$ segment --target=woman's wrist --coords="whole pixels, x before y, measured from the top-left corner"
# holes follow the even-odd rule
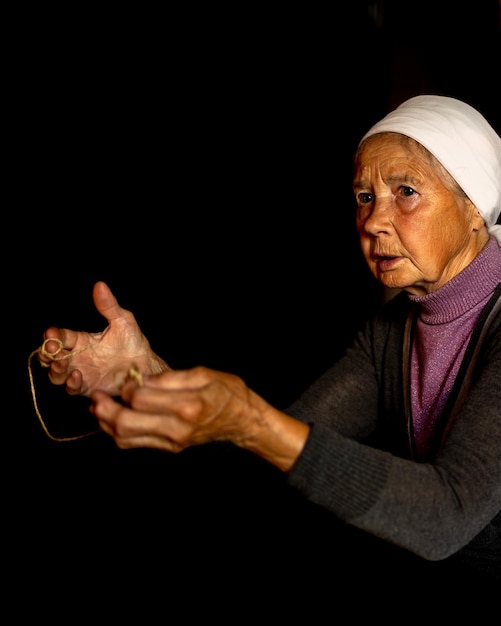
[[[266,404],[267,406],[258,408],[258,417],[253,420],[254,425],[250,430],[250,434],[238,444],[266,460],[284,472],[290,471],[300,456],[310,432],[310,426]]]

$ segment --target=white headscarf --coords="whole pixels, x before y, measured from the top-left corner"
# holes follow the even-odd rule
[[[452,176],[475,205],[487,224],[489,232],[493,234],[501,245],[501,225],[495,225],[501,211],[501,139],[483,116],[475,109],[466,103],[450,97],[431,95],[421,95],[410,98],[378,122],[366,133],[362,139],[380,132],[390,131],[403,134],[416,140],[431,152]]]

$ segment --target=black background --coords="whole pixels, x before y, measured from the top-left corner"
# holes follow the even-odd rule
[[[263,565],[291,584],[300,554],[315,568],[330,530],[324,516],[288,490],[283,476],[254,457],[225,445],[208,445],[174,457],[149,450],[119,451],[103,433],[71,443],[54,443],[44,435],[34,410],[27,372],[28,355],[39,346],[48,325],[98,331],[105,325],[92,305],[91,290],[95,280],[106,280],[124,307],[132,310],[155,349],[175,368],[202,364],[237,373],[273,404],[284,407],[340,354],[356,327],[382,296],[362,262],[354,230],[350,181],[352,153],[361,134],[385,112],[412,94],[432,92],[461,97],[478,107],[499,130],[499,37],[498,4],[485,2],[473,10],[445,2],[443,19],[430,3],[359,2],[335,11],[226,9],[96,12],[18,15],[13,21],[11,113],[12,146],[8,154],[9,199],[5,214],[3,313],[8,348],[4,434],[10,539],[17,555],[11,579],[27,575],[37,589],[43,581],[48,596],[89,604],[110,579],[126,580],[128,593],[155,580],[177,590],[180,576],[198,585],[214,584],[215,571],[232,574],[216,579],[223,585]],[[67,397],[62,389],[51,387],[36,362],[32,364],[41,411],[52,433],[62,437],[93,428],[86,400]]]

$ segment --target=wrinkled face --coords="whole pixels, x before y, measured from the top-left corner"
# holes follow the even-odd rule
[[[421,295],[435,291],[456,275],[470,263],[488,239],[487,228],[476,208],[461,191],[438,163],[416,142],[394,132],[371,136],[360,149],[356,159],[353,186],[357,207],[357,227],[364,256],[373,274],[387,287],[403,289],[414,295]]]

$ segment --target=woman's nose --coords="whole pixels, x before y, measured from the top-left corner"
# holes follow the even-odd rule
[[[385,197],[374,200],[371,210],[364,223],[363,227],[368,234],[376,235],[382,232],[388,232],[392,227],[392,219],[391,200]]]

